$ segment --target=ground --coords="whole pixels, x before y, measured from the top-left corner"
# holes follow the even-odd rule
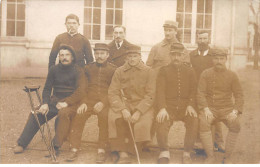
[[[16,141],[21,133],[25,124],[27,118],[30,111],[30,107],[28,98],[26,94],[23,90],[24,85],[40,85],[42,90],[45,80],[40,78],[28,78],[26,79],[10,79],[6,80],[2,79],[0,83],[1,88],[0,95],[0,119],[1,123],[0,136],[0,144],[1,148],[0,155],[0,163],[9,164],[40,164],[51,163],[50,159],[45,157],[48,153],[39,132],[36,135],[24,153],[20,154],[14,154],[12,149],[16,145]],[[246,67],[248,68],[237,71],[244,91],[245,103],[244,108],[244,112],[242,116],[241,123],[242,127],[234,153],[232,158],[234,163],[241,164],[256,164],[260,163],[260,111],[259,113],[260,105],[259,101],[260,95],[260,73],[256,70],[252,70],[252,67]],[[95,141],[96,143],[98,136],[97,118],[93,115],[87,122],[84,130],[83,141],[79,157],[74,163],[79,164],[91,164],[95,163],[96,147]],[[170,163],[176,164],[181,163],[181,159],[183,150],[183,143],[185,128],[181,122],[176,122],[172,127],[169,136],[169,140],[171,148],[171,159]],[[141,163],[150,164],[156,163],[156,160],[159,153],[159,149],[153,149],[149,152],[144,152],[141,157]],[[65,157],[68,153],[69,148],[68,143],[65,143],[61,150],[61,154],[59,158],[59,163],[63,164],[69,163],[65,161]],[[205,157],[194,154],[192,154],[192,158],[196,164],[203,163]],[[223,153],[216,152],[218,162],[220,163],[223,156]],[[50,124],[53,136],[53,126],[54,120],[50,121]],[[109,157],[105,163],[113,163]],[[228,129],[224,127],[224,135],[225,137]],[[133,162],[137,163],[133,155]]]

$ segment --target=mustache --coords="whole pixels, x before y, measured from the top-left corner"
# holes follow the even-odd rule
[[[66,59],[63,59],[62,62],[70,62]]]

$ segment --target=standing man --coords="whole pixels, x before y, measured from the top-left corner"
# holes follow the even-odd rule
[[[156,117],[157,127],[156,133],[159,147],[161,152],[159,156],[158,163],[169,163],[170,157],[168,142],[168,134],[173,121],[182,121],[185,123],[186,131],[185,135],[184,144],[183,163],[192,163],[191,159],[190,154],[193,148],[194,143],[196,139],[198,126],[198,120],[197,116],[195,99],[196,95],[196,88],[197,82],[194,70],[190,67],[183,64],[182,59],[184,55],[184,47],[181,43],[176,43],[172,45],[170,55],[172,60],[170,65],[165,66],[160,68],[157,78],[156,87],[156,92],[157,106],[159,111]]]
[[[59,49],[59,60],[61,63],[50,68],[48,74],[42,95],[43,105],[41,106],[37,115],[39,119],[41,125],[45,123],[45,113],[48,121],[54,117],[58,114],[59,110],[65,109],[69,106],[75,103],[75,97],[80,98],[82,90],[85,88],[78,85],[84,85],[84,79],[83,81],[84,74],[80,67],[75,64],[75,54],[74,50],[71,46],[65,45],[61,45]],[[31,112],[27,121],[23,131],[17,142],[17,146],[14,149],[14,153],[22,153],[39,129],[39,126]],[[59,150],[55,147],[56,152]]]
[[[107,95],[109,86],[116,67],[116,66],[111,64],[106,60],[109,56],[109,50],[107,44],[103,43],[95,43],[94,54],[96,61],[85,66],[85,74],[87,78],[87,83],[85,92],[80,92],[85,95],[83,99],[77,97],[78,104],[76,108],[76,114],[69,114],[73,110],[64,111],[63,113],[59,113],[59,119],[58,128],[63,129],[64,133],[60,135],[58,142],[60,146],[65,139],[70,127],[69,138],[70,138],[71,152],[67,160],[72,161],[76,159],[78,154],[78,150],[80,146],[81,142],[82,135],[84,128],[86,120],[92,115],[97,115],[98,118],[99,136],[98,153],[96,159],[96,163],[104,163],[106,159],[106,152],[108,141],[108,112],[109,104]]]
[[[199,112],[200,126],[200,138],[202,142],[204,148],[207,154],[207,158],[205,163],[215,163],[215,161],[213,149],[213,145],[211,129],[211,125],[216,122],[222,122],[229,128],[228,134],[226,140],[224,163],[232,163],[231,159],[231,155],[234,149],[240,129],[240,125],[239,121],[243,108],[243,94],[241,86],[238,78],[236,74],[226,68],[225,64],[227,60],[227,52],[223,50],[215,49],[213,55],[213,61],[214,67],[208,69],[202,72],[198,86],[197,100],[200,113]]]
[[[160,67],[168,65],[171,61],[170,55],[171,45],[173,43],[179,43],[179,42],[176,37],[177,33],[178,26],[178,22],[172,21],[167,19],[163,25],[164,29],[164,33],[165,37],[164,40],[152,47],[152,48],[149,54],[146,64],[154,69],[158,69],[156,70],[158,71]]]
[[[212,54],[214,50],[209,47],[209,35],[208,31],[203,30],[198,32],[197,37],[198,48],[190,53],[190,61],[192,66],[196,73],[197,79],[199,80],[201,73],[206,69],[213,67],[213,60],[212,62],[213,56]],[[225,148],[224,146],[224,142],[222,132],[222,124],[223,123],[219,122],[214,125],[215,129],[215,136],[214,140],[215,142],[214,144],[217,150],[221,152],[224,152]]]
[[[55,65],[55,63],[59,49],[59,48],[61,44],[65,44],[69,45],[73,47],[75,51],[75,61],[80,67],[84,67],[86,63],[87,64],[93,62],[93,58],[92,51],[89,40],[85,37],[77,32],[80,24],[79,23],[79,17],[73,14],[69,14],[66,18],[65,21],[65,25],[68,31],[57,36],[53,44],[49,58],[49,66],[48,64],[49,70],[51,66]]]
[[[113,37],[114,35],[114,40],[110,43],[108,44],[109,50],[109,55],[108,61],[114,64],[118,67],[124,65],[126,56],[126,53],[133,44],[129,43],[126,39],[125,41],[126,29],[124,26],[115,26],[114,28]]]
[[[135,140],[140,151],[144,143],[151,140],[151,136],[150,132],[153,119],[153,105],[155,93],[155,82],[154,75],[151,69],[145,65],[143,63],[141,59],[141,51],[140,47],[135,47],[130,48],[127,52],[126,63],[122,66],[117,68],[112,79],[112,81],[108,91],[108,96],[111,107],[110,107],[108,120],[109,128],[109,135],[110,141],[111,151],[118,155],[116,160],[115,158],[115,163],[123,164],[132,163],[128,155],[130,153],[134,153],[134,147],[129,126],[129,122],[133,128]]]

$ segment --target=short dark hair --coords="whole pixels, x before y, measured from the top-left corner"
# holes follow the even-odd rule
[[[75,19],[79,24],[79,17],[77,15],[73,14],[70,14],[66,17],[65,22],[66,23],[68,19]]]
[[[126,27],[125,27],[121,25],[117,25],[113,27],[113,30],[115,30],[115,28],[123,28],[124,32],[126,32]]]
[[[197,35],[207,33],[210,37],[210,30],[198,30],[197,33]]]

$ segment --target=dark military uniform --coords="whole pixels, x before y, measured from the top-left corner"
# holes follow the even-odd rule
[[[108,89],[113,75],[116,68],[116,66],[108,62],[102,63],[104,64],[99,64],[95,62],[90,64],[85,67],[85,74],[88,80],[88,85],[85,93],[85,97],[81,100],[80,104],[86,103],[88,108],[86,113],[80,114],[76,114],[72,121],[70,136],[70,140],[72,148],[79,148],[81,140],[82,134],[86,120],[92,115],[97,115],[98,119],[99,133],[99,147],[104,149],[107,143],[108,137],[108,112],[109,106],[107,94],[108,94]],[[94,105],[99,102],[102,102],[104,105],[104,109],[97,114],[93,110]]]

